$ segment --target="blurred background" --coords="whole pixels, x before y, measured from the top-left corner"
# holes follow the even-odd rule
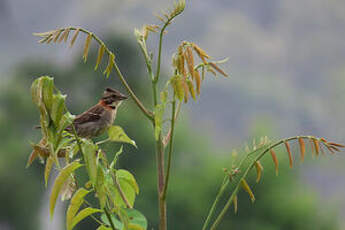
[[[308,135],[323,136],[340,143],[345,143],[344,133],[345,109],[345,2],[338,0],[327,1],[321,0],[286,1],[264,0],[260,1],[250,0],[235,1],[219,0],[189,0],[185,12],[170,26],[164,43],[163,64],[163,75],[167,80],[171,73],[171,57],[179,43],[184,40],[192,41],[198,44],[214,58],[230,58],[223,68],[230,74],[230,78],[208,76],[204,82],[200,99],[185,106],[179,120],[168,201],[169,229],[199,229],[214,198],[223,176],[223,167],[230,167],[231,151],[251,142],[253,138],[266,135],[274,139],[297,135]],[[82,60],[82,39],[70,50],[67,45],[40,45],[32,34],[70,25],[85,27],[99,35],[117,55],[117,60],[131,85],[147,105],[151,104],[151,88],[140,51],[133,35],[133,28],[140,28],[144,24],[160,23],[152,14],[171,6],[173,1],[105,0],[63,0],[57,1],[35,0],[26,1],[14,0],[0,0],[0,195],[0,230],[64,230],[64,214],[65,204],[60,202],[54,219],[50,220],[48,213],[49,188],[45,190],[43,179],[43,166],[36,161],[28,170],[24,168],[31,148],[29,143],[39,141],[40,132],[32,128],[39,122],[39,114],[31,101],[30,87],[33,80],[42,75],[54,76],[57,87],[68,95],[67,104],[72,113],[77,114],[96,103],[106,85],[123,90],[115,74],[106,80],[100,71],[93,72],[96,48],[92,51],[86,64]],[[267,156],[263,162],[265,169],[263,182],[252,186],[257,199],[253,206],[245,193],[239,195],[239,214],[228,213],[220,229],[257,229],[332,230],[345,229],[345,184],[344,153],[313,160],[310,154],[302,165],[298,159],[298,147],[294,146],[295,162],[293,171],[288,168],[285,152],[281,150],[279,176],[275,177],[271,159]],[[151,127],[132,102],[128,101],[120,110],[116,121],[138,143],[138,150],[127,145],[120,159],[120,166],[130,170],[137,178],[141,191],[136,201],[136,208],[145,214],[149,222],[149,229],[157,229],[156,181],[154,147]],[[90,230],[96,228],[93,222],[84,221],[76,229]],[[157,36],[150,36],[148,45],[152,51],[157,51]],[[108,145],[109,151],[117,152],[117,146]],[[254,185],[255,176],[251,175],[250,182]]]

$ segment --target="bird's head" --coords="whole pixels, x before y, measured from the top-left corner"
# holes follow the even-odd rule
[[[110,108],[115,108],[120,105],[122,101],[128,98],[127,96],[121,93],[117,90],[110,88],[106,88],[101,99],[102,102],[107,106],[112,107]]]

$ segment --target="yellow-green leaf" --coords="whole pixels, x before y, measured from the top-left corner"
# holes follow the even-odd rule
[[[64,112],[65,106],[64,106],[66,95],[63,95],[59,93],[60,94],[57,94],[53,95],[51,113],[50,115],[56,127],[59,127],[61,119],[64,114]]]
[[[70,47],[72,47],[76,40],[78,36],[80,29],[81,28],[77,28],[71,40]]]
[[[174,91],[176,97],[181,101],[184,99],[184,89],[182,84],[181,77],[180,77],[177,75],[172,78],[171,79],[170,81]]]
[[[242,179],[241,181],[241,185],[244,190],[248,193],[252,202],[256,201],[255,200],[255,197],[253,193],[245,179]]]
[[[100,225],[97,229],[98,230],[112,230],[112,229],[105,226],[104,225]]]
[[[100,205],[101,209],[103,209],[105,207],[107,199],[107,195],[105,189],[105,178],[103,169],[101,165],[99,163],[98,165],[97,178],[96,185],[96,189],[97,195]],[[101,154],[100,152],[99,154]]]
[[[54,87],[53,78],[49,77],[45,77],[43,78],[42,79],[42,91],[43,101],[45,105],[49,112],[51,110],[53,102],[53,91]]]
[[[156,140],[158,140],[160,132],[161,132],[162,125],[163,121],[163,117],[165,108],[165,105],[163,104],[158,104],[155,106],[154,115],[154,120],[155,124],[154,128],[155,136]]]
[[[96,63],[94,70],[96,71],[97,70],[99,65],[101,62],[102,58],[104,54],[105,49],[104,45],[102,45],[99,47],[98,54],[98,55]]]
[[[94,208],[87,207],[89,208],[86,208],[80,211],[73,219],[71,224],[71,228],[69,229],[73,229],[75,226],[76,225],[82,220],[91,215],[98,212],[102,212],[102,210]]]
[[[75,161],[67,165],[61,170],[54,183],[51,194],[50,199],[50,214],[51,218],[53,216],[56,203],[57,199],[62,187],[67,179],[68,179],[71,173],[83,165],[78,162],[79,161]]]
[[[52,155],[47,158],[44,174],[45,184],[46,188],[47,186],[47,185],[51,169],[52,169],[54,162],[54,158]]]
[[[89,33],[85,41],[83,56],[84,62],[88,61],[87,60],[89,49],[92,37],[92,33]]]
[[[111,126],[108,130],[108,135],[110,140],[114,142],[120,142],[132,144],[133,146],[137,147],[135,141],[129,138],[122,128],[119,126]]]
[[[112,53],[110,53],[108,60],[108,64],[104,72],[102,73],[105,74],[108,79],[111,72],[115,62],[115,55]]]
[[[116,171],[116,175],[119,180],[124,180],[126,181],[132,186],[136,193],[137,195],[139,192],[139,187],[134,176],[128,171],[123,169],[120,169]]]
[[[84,202],[84,198],[90,191],[87,190],[83,188],[80,188],[73,196],[70,203],[66,213],[66,226],[67,230],[71,230],[72,228],[72,221],[78,211],[80,207],[83,203]]]
[[[82,151],[84,155],[84,159],[87,171],[90,179],[94,187],[96,185],[97,175],[97,169],[96,158],[97,146],[92,143],[88,141],[86,141],[82,143]]]
[[[261,179],[263,167],[260,162],[261,161],[256,161],[255,164],[256,169],[257,173],[257,175],[256,182],[259,183],[260,179]]]

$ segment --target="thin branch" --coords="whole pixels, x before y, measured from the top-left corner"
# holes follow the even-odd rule
[[[260,154],[254,159],[252,164],[248,167],[247,168],[245,172],[243,173],[242,178],[245,178],[251,169],[255,166],[255,162],[260,160],[263,156],[273,148],[287,142],[294,140],[298,140],[299,138],[316,140],[319,141],[319,139],[315,137],[311,136],[293,136],[295,137],[291,137],[284,139],[282,139],[274,143],[269,146]],[[240,187],[240,183],[238,183],[228,199],[225,205],[210,228],[211,230],[215,230],[222,220],[225,214],[229,208],[233,201],[234,196],[236,195]],[[203,229],[206,229],[207,225],[206,227],[205,225]]]
[[[163,199],[164,200],[165,200],[167,192],[169,180],[171,164],[172,155],[173,147],[173,141],[175,125],[176,115],[176,111],[175,113],[176,107],[176,101],[174,100],[172,103],[171,123],[171,126],[170,131],[171,129],[170,135],[169,150],[168,154],[167,169],[165,178],[164,187],[161,195]],[[175,94],[174,97],[175,98]]]
[[[104,208],[104,211],[107,217],[112,229],[115,230],[116,230],[115,226],[111,218],[111,216],[108,210],[106,209],[108,208]]]
[[[153,79],[154,81],[154,77],[152,69],[152,60],[149,55],[147,51],[147,49],[146,42],[144,38],[143,38],[141,39],[139,40],[141,41],[138,41],[139,46],[144,56],[145,61],[148,73],[152,81]]]
[[[202,230],[206,230],[207,226],[208,226],[215,211],[215,209],[220,198],[221,198],[225,191],[225,189],[227,186],[229,182],[229,180],[228,176],[225,176],[222,183],[221,187],[220,187],[217,195],[216,196],[215,200],[212,205],[210,209],[207,217],[202,228]]]
[[[130,87],[126,80],[125,79],[116,63],[115,62],[113,63],[118,76],[130,95],[133,99],[137,105],[147,118],[149,118],[152,122],[153,120],[153,113],[148,110],[147,110],[143,104],[138,98]],[[112,51],[110,51],[103,41],[93,33],[87,30],[82,28],[71,27],[62,28],[65,30],[67,29],[72,30],[76,30],[78,29],[82,32],[92,36],[96,42],[100,45],[104,47],[106,53],[109,55],[111,54],[115,56]]]

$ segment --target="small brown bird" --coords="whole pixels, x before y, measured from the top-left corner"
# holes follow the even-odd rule
[[[112,125],[115,119],[117,110],[123,100],[127,99],[128,97],[122,94],[118,91],[111,88],[107,88],[104,92],[102,97],[98,103],[83,113],[79,115],[74,119],[73,124],[76,130],[78,136],[82,137],[89,138],[95,137],[102,134],[108,128]],[[65,129],[69,132],[73,132],[71,125]]]

